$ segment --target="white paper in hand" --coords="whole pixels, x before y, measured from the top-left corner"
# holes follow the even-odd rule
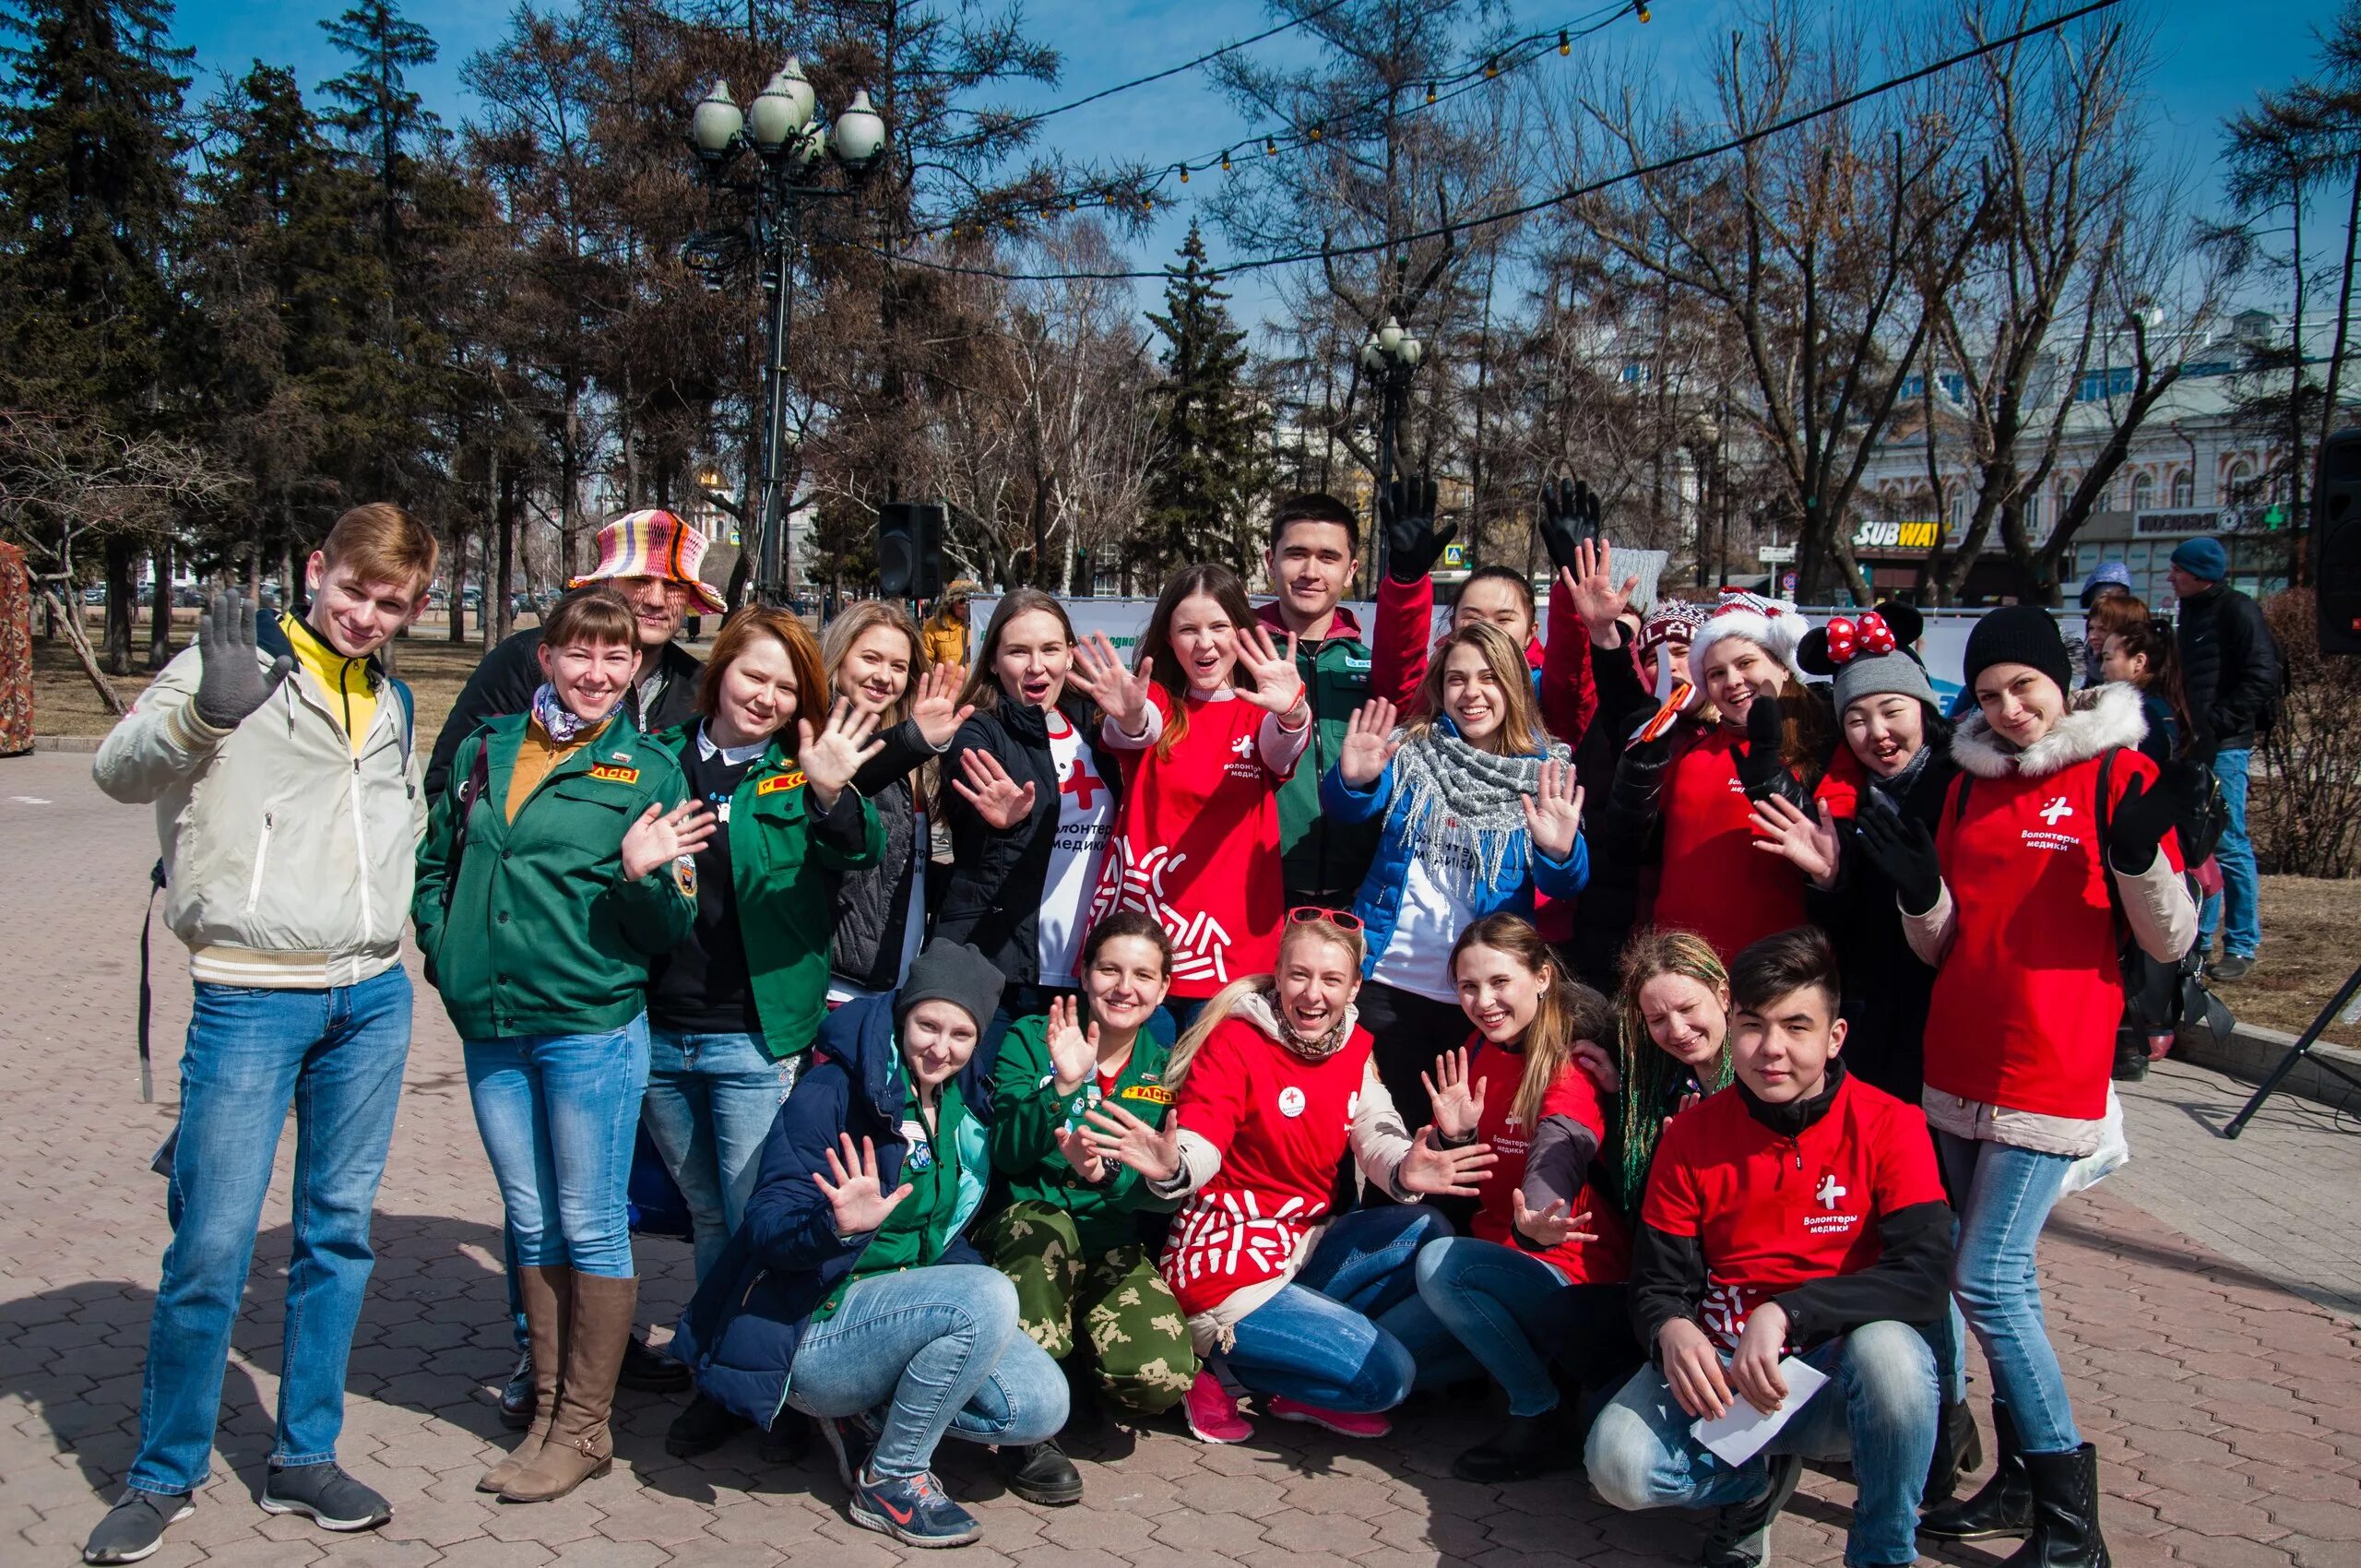
[[[1766,1414],[1740,1396],[1736,1397],[1732,1408],[1720,1418],[1700,1418],[1691,1424],[1691,1436],[1717,1456],[1734,1467],[1753,1457],[1827,1381],[1827,1376],[1797,1357],[1790,1356],[1781,1361],[1779,1371],[1789,1393],[1777,1411]]]

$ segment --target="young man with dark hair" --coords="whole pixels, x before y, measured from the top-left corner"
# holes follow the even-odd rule
[[[1361,534],[1353,510],[1333,495],[1309,492],[1282,500],[1272,516],[1266,565],[1276,598],[1259,608],[1258,620],[1275,636],[1291,633],[1298,638],[1298,664],[1315,719],[1312,742],[1292,777],[1278,790],[1285,887],[1288,907],[1349,908],[1369,867],[1380,824],[1347,825],[1324,818],[1319,803],[1319,781],[1338,759],[1349,719],[1372,695],[1402,696],[1370,689],[1371,656],[1355,614],[1341,603],[1356,571]]]
[[[195,1002],[180,1069],[180,1114],[169,1176],[175,1218],[148,1336],[138,1451],[121,1498],[88,1538],[86,1562],[133,1562],[151,1554],[208,1479],[225,1368],[281,1132],[291,1108],[298,1126],[280,1392],[261,1506],[344,1532],[376,1527],[391,1517],[385,1500],[336,1464],[351,1337],[374,1261],[369,1227],[395,1121],[411,1030],[411,986],[398,960],[426,806],[419,783],[410,697],[377,655],[422,606],[437,556],[433,536],[400,508],[378,503],[348,511],[308,561],[309,612],[259,615],[233,591],[215,599],[196,635],[107,737],[92,764],[99,788],[120,802],[153,804],[161,845],[167,925],[188,944]]]
[[[1733,1086],[1675,1117],[1658,1146],[1634,1244],[1630,1289],[1636,1334],[1653,1357],[1600,1415],[1587,1443],[1587,1467],[1596,1490],[1615,1507],[1718,1507],[1703,1561],[1711,1568],[1742,1568],[1766,1561],[1770,1525],[1794,1490],[1804,1458],[1851,1457],[1858,1492],[1845,1561],[1859,1567],[1914,1562],[1916,1515],[1934,1447],[1940,1406],[1933,1354],[1922,1330],[1945,1313],[1952,1226],[1923,1114],[1845,1073],[1836,964],[1824,934],[1809,927],[1768,936],[1742,950],[1731,965]],[[1789,1393],[1780,1363],[1794,1353],[1829,1378],[1754,1458],[1733,1467],[1691,1436],[1691,1421],[1725,1415],[1738,1400],[1775,1412]]]

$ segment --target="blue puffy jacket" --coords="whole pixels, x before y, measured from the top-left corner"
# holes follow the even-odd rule
[[[898,1066],[891,995],[856,999],[827,1016],[817,1036],[810,1064],[774,1122],[762,1153],[757,1184],[741,1226],[680,1318],[670,1352],[690,1367],[699,1391],[743,1418],[767,1428],[784,1403],[796,1348],[814,1311],[849,1273],[874,1232],[838,1239],[831,1206],[813,1177],[827,1170],[826,1154],[843,1134],[874,1141],[881,1184],[889,1191],[898,1184],[906,1146],[899,1131],[905,1116],[907,1075]],[[960,1232],[981,1201],[989,1176],[991,1067],[980,1048],[959,1076],[969,1118],[961,1131],[959,1210],[942,1263],[983,1263]]]
[[[1363,968],[1364,978],[1373,974],[1390,942],[1399,913],[1410,852],[1405,824],[1409,799],[1397,790],[1396,767],[1390,760],[1382,775],[1365,790],[1347,785],[1338,767],[1332,767],[1321,781],[1323,810],[1343,821],[1363,822],[1384,814],[1384,826],[1374,859],[1356,899],[1354,912],[1363,923],[1368,950]],[[1586,885],[1589,873],[1588,850],[1583,837],[1577,836],[1569,859],[1561,863],[1532,851],[1522,826],[1515,829],[1516,847],[1503,861],[1501,881],[1477,893],[1471,919],[1504,911],[1532,917],[1536,886],[1554,899],[1573,897]],[[1434,731],[1455,737],[1457,732],[1448,718],[1437,717]]]

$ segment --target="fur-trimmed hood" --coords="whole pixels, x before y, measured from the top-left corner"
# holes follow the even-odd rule
[[[2009,748],[1994,733],[1987,719],[1979,711],[1962,720],[1952,741],[1952,757],[1965,772],[1976,777],[1998,779],[2013,772],[2034,778],[2047,777],[2100,755],[2111,747],[2137,747],[2146,735],[2147,726],[2139,690],[2127,683],[2112,683],[2071,694],[2068,710],[2047,735],[2021,753]]]

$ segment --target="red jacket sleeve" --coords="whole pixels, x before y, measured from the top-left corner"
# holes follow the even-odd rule
[[[1561,581],[1553,581],[1548,599],[1548,627],[1539,692],[1543,720],[1549,732],[1572,747],[1578,747],[1599,708],[1598,694],[1591,661],[1592,649],[1587,627],[1575,612]]]
[[[1407,706],[1424,677],[1431,645],[1434,597],[1431,576],[1422,576],[1413,583],[1400,583],[1382,574],[1377,593],[1371,648],[1372,664],[1369,690],[1370,698],[1383,697],[1400,707]]]

